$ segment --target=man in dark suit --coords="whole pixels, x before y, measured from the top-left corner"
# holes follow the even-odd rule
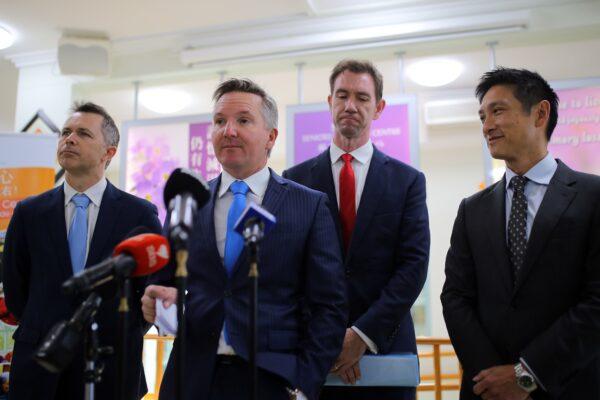
[[[370,62],[344,60],[334,68],[330,77],[331,93],[328,98],[335,129],[332,146],[321,154],[286,171],[283,176],[329,195],[329,207],[337,226],[338,240],[330,245],[338,244],[343,250],[346,276],[345,281],[349,299],[350,317],[342,351],[333,370],[347,383],[354,383],[361,377],[359,360],[367,350],[374,355],[405,352],[416,353],[415,333],[410,310],[426,280],[430,241],[424,175],[415,169],[382,153],[370,141],[371,120],[377,119],[384,110],[385,102],[382,97],[383,80],[380,74]],[[324,387],[321,399],[365,399],[369,398],[414,399],[416,391],[412,388]]]
[[[329,245],[336,240],[335,227],[328,210],[326,196],[280,177],[266,166],[269,154],[277,137],[277,110],[274,100],[252,81],[232,79],[221,84],[214,94],[213,128],[212,140],[216,156],[223,167],[222,175],[210,182],[211,197],[209,203],[199,210],[190,239],[188,267],[189,273],[185,313],[186,322],[185,351],[184,399],[245,400],[249,397],[248,340],[249,286],[247,254],[242,247],[242,238],[232,227],[248,201],[259,204],[277,217],[277,223],[259,244],[258,335],[259,398],[273,400],[293,398],[314,400],[341,347],[346,319],[346,310],[342,263],[339,247]],[[151,284],[147,289],[142,302],[146,321],[155,322],[157,298],[167,305],[176,301],[176,288]],[[161,399],[174,399],[174,358],[172,354],[167,367],[160,393]],[[166,268],[157,283],[169,284],[175,268]]]
[[[133,228],[142,226],[159,233],[160,227],[156,207],[149,203],[117,189],[104,177],[104,171],[117,149],[119,134],[115,123],[102,107],[89,103],[75,106],[61,133],[57,153],[58,161],[65,171],[65,184],[40,195],[23,200],[16,207],[6,235],[3,278],[5,297],[8,308],[19,320],[19,326],[14,335],[15,343],[10,375],[10,398],[19,400],[50,399],[62,400],[84,399],[84,369],[83,350],[76,355],[72,364],[59,374],[50,373],[37,364],[32,358],[47,332],[59,321],[69,319],[83,299],[64,295],[60,285],[74,274],[111,256],[114,248]],[[125,375],[129,399],[140,399],[146,390],[141,361],[144,321],[137,307],[132,307],[129,326],[128,358],[130,366]],[[108,287],[102,292],[104,299],[96,318],[99,328],[100,345],[115,346],[117,336],[118,302],[114,288]],[[96,386],[96,397],[102,399],[115,398],[116,364],[114,357],[104,359],[106,366],[101,383]],[[131,303],[139,301],[143,291],[142,283],[136,283]]]
[[[483,132],[492,156],[505,161],[506,173],[504,179],[461,202],[455,223],[446,262],[446,280],[441,297],[445,319],[451,339],[464,370],[460,399],[600,399],[600,178],[572,170],[549,154],[547,146],[557,122],[558,96],[539,74],[525,70],[499,68],[484,74],[477,88]]]

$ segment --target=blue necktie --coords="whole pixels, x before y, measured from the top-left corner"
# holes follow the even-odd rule
[[[225,267],[229,276],[230,276],[238,258],[243,248],[244,242],[243,237],[238,233],[234,231],[234,224],[239,218],[246,206],[246,195],[249,189],[248,185],[243,181],[236,180],[231,184],[229,189],[233,194],[233,200],[228,212],[226,240],[225,239],[224,261]]]
[[[91,200],[84,194],[77,194],[70,199],[76,206],[72,221],[70,226],[68,238],[69,247],[73,271],[74,275],[83,269],[85,265],[87,244],[88,225],[87,220],[87,209]]]

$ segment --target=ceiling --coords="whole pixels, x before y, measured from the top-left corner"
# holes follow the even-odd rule
[[[130,79],[137,76],[163,75],[201,69],[218,70],[223,67],[256,61],[281,60],[292,61],[326,57],[337,52],[410,49],[413,54],[446,51],[482,44],[487,40],[502,38],[503,43],[552,42],[584,37],[600,38],[600,0],[504,0],[500,2],[485,0],[319,0],[222,0],[213,2],[193,0],[92,0],[0,0],[0,23],[17,33],[17,38],[13,47],[0,51],[0,57],[9,59],[18,65],[38,57],[55,56],[57,44],[61,36],[107,40],[111,48],[112,68],[109,79]]]

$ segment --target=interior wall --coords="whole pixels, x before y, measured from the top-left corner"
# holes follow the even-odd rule
[[[17,93],[18,77],[18,71],[10,61],[0,59],[0,132],[13,132],[15,128],[15,113]]]

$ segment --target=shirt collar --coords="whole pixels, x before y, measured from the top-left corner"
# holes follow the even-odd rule
[[[270,177],[270,173],[269,169],[266,165],[264,168],[254,174],[243,180],[254,194],[259,197],[263,197],[266,191]],[[231,184],[238,179],[235,178],[225,170],[223,170],[221,176],[221,181],[218,196],[220,198],[228,191]]]
[[[99,207],[105,190],[107,186],[107,180],[103,177],[102,179],[92,186],[83,192],[90,200],[93,204]],[[77,190],[70,186],[66,180],[64,182],[65,206],[70,202],[73,196],[79,193]]]
[[[558,165],[556,161],[548,151],[547,155],[523,175],[529,179],[529,180],[542,185],[548,185],[553,176],[556,171]],[[508,168],[506,168],[506,186],[508,189],[511,179],[517,174]]]
[[[370,138],[364,145],[354,150],[350,153],[353,157],[355,159],[362,164],[366,164],[371,158],[373,154],[373,146]],[[330,156],[331,164],[335,164],[341,157],[346,152],[339,148],[336,144],[332,142],[330,148]]]

